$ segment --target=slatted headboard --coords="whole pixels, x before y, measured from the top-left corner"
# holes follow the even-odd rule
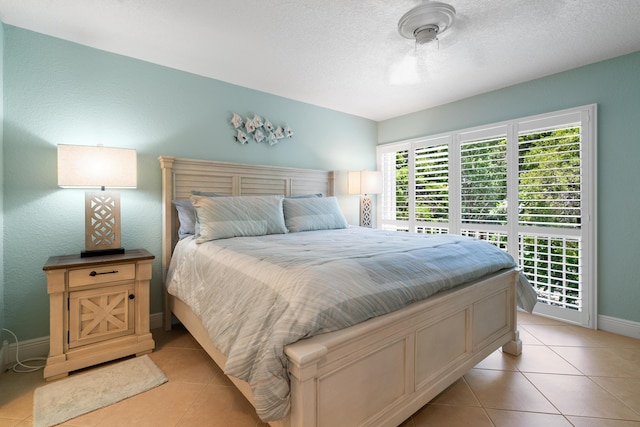
[[[322,193],[328,196],[334,195],[334,173],[329,171],[244,164],[179,158],[162,155],[159,159],[162,172],[163,238],[162,254],[163,282],[170,262],[171,255],[178,238],[177,231],[179,227],[176,212],[170,201],[177,199],[189,199],[193,190],[212,192],[222,195],[236,196],[245,195],[278,195],[291,196],[318,193]]]

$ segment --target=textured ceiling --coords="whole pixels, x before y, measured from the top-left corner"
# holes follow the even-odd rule
[[[457,9],[456,23],[441,38],[440,45],[420,46],[416,55],[413,43],[397,34],[397,21],[407,11],[421,2],[413,0],[189,0],[0,0],[0,18],[4,23],[101,49],[304,102],[376,120],[381,120],[439,105],[547,75],[640,50],[640,0],[446,0]]]

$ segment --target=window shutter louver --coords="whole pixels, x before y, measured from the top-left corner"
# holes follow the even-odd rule
[[[460,151],[461,165],[461,223],[488,224],[505,224],[507,220],[507,190],[506,137],[466,142],[462,143]]]
[[[449,175],[448,144],[442,144],[434,146],[422,147],[415,150],[415,216],[417,222],[435,222],[446,223],[449,219]]]
[[[399,149],[398,151],[392,150],[385,152],[380,159],[380,167],[382,172],[383,186],[383,191],[381,195],[381,202],[382,228],[387,230],[408,231],[409,209],[409,177],[408,150]]]
[[[581,210],[581,144],[579,127],[563,127],[528,133],[521,133],[518,138],[518,154],[519,173],[518,200],[519,210],[519,225],[557,227],[580,228]]]

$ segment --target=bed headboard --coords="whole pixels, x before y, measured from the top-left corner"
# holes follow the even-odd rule
[[[178,238],[177,214],[171,202],[176,199],[189,199],[193,190],[212,192],[222,195],[277,195],[292,196],[316,193],[322,193],[328,196],[334,195],[334,173],[330,171],[291,168],[178,158],[170,156],[160,156],[159,160],[162,173],[162,202],[163,210],[162,253],[163,283],[170,261],[172,252]]]

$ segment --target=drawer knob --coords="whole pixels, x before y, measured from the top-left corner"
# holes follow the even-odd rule
[[[98,275],[109,274],[115,274],[119,272],[116,270],[112,270],[114,271],[101,272],[99,273],[95,271],[91,271],[89,275],[93,277]]]
[[[135,295],[133,294],[129,294],[128,298],[131,300],[133,300],[135,297]]]

